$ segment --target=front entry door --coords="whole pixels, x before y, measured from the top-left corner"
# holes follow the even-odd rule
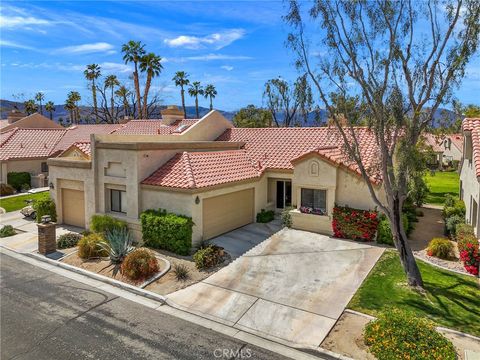
[[[292,190],[291,181],[287,181],[279,180],[276,185],[276,208],[279,209],[283,209],[283,208],[291,206],[292,200]]]

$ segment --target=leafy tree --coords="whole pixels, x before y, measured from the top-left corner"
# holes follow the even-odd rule
[[[408,195],[408,186],[411,175],[417,172],[417,144],[426,128],[432,124],[436,110],[451,99],[452,92],[464,76],[466,66],[478,48],[480,28],[480,2],[473,0],[447,1],[443,2],[399,0],[380,0],[375,2],[342,0],[317,0],[312,3],[308,13],[308,24],[322,29],[318,32],[310,33],[298,1],[291,0],[285,20],[292,28],[292,33],[288,35],[288,44],[297,56],[296,65],[308,74],[323,105],[336,125],[336,133],[343,139],[344,151],[358,167],[376,205],[389,219],[395,244],[409,285],[413,287],[423,287],[423,281],[408,241],[402,221],[402,207]],[[373,171],[367,167],[361,152],[361,143],[353,126],[360,113],[373,133],[379,150],[376,167],[382,175],[382,185],[386,195],[386,201],[379,199],[369,178]],[[336,106],[332,92],[339,99],[350,99],[358,95],[359,99],[354,111]],[[325,56],[316,56],[319,62],[313,66],[310,54],[312,44],[323,44]]]
[[[130,114],[129,108],[130,108],[128,100],[128,98],[130,95],[131,94],[129,90],[123,85],[122,85],[115,91],[115,95],[121,98],[122,99],[124,116],[129,116]]]
[[[43,116],[43,111],[42,102],[44,99],[45,98],[43,93],[41,92],[37,92],[35,95],[35,99],[38,103],[39,108],[40,110],[40,112]]]
[[[158,76],[163,68],[161,61],[161,57],[153,53],[149,53],[141,57],[140,64],[139,66],[141,71],[147,73],[147,77],[145,86],[144,90],[143,105],[142,113],[145,118],[148,118],[147,108],[148,100],[148,93],[150,89],[152,78]]]
[[[101,74],[101,69],[99,65],[97,64],[89,64],[84,72],[85,78],[90,81],[91,81],[92,99],[93,99],[94,113],[96,123],[99,123],[98,114],[97,97],[96,92],[97,88],[95,82],[100,76]]]
[[[199,118],[199,114],[198,97],[203,95],[204,94],[204,90],[201,85],[200,82],[196,81],[198,82],[193,82],[190,86],[188,90],[189,95],[193,97],[195,97],[196,116],[197,120]]]
[[[271,127],[273,119],[270,111],[262,108],[258,108],[254,105],[248,105],[248,106],[239,110],[235,115],[233,119],[233,123],[235,127],[244,128],[258,128]]]
[[[468,104],[470,105],[466,105],[463,109],[463,114],[468,118],[475,118],[480,117],[480,106],[472,104]]]
[[[133,72],[134,83],[137,101],[138,114],[138,118],[142,118],[142,108],[141,101],[139,80],[138,67],[142,57],[145,55],[145,45],[138,41],[131,40],[127,43],[122,45],[123,59],[125,64],[133,62],[134,66],[134,74]]]
[[[52,101],[48,101],[45,105],[45,109],[48,113],[49,111],[50,119],[51,120],[53,120],[53,113],[55,110],[55,106],[53,102]]]
[[[180,87],[181,89],[181,93],[182,105],[185,119],[187,116],[186,112],[185,99],[185,92],[184,87],[189,85],[189,81],[188,76],[189,76],[186,72],[182,71],[179,71],[175,73],[175,75],[172,80],[175,82],[175,86]]]
[[[204,96],[207,100],[208,97],[210,100],[210,110],[214,109],[213,108],[213,98],[215,98],[217,94],[217,92],[215,86],[211,84],[210,84],[206,86],[204,90]]]
[[[293,84],[289,84],[286,80],[280,78],[268,80],[265,85],[263,96],[269,110],[277,127],[283,126],[287,127],[292,126],[297,126],[301,125],[301,121],[306,122],[311,107],[313,103],[312,98],[312,92],[307,80],[307,75],[301,75]]]
[[[115,111],[115,104],[114,100],[115,88],[116,87],[120,85],[120,83],[116,75],[110,75],[105,78],[104,87],[106,88],[110,88],[111,93],[110,100],[110,109],[111,109],[110,113],[113,121],[115,120],[114,109]]]
[[[28,115],[35,113],[38,110],[37,105],[33,99],[32,99],[25,101],[24,104],[25,111],[27,114]]]

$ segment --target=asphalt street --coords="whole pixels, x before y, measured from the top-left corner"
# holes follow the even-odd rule
[[[282,356],[186,321],[88,286],[5,255],[0,254],[1,271],[0,275],[1,287],[0,301],[1,305],[0,321],[1,343],[0,358],[5,360],[10,359],[33,359],[37,360],[70,359],[226,359],[287,359]]]

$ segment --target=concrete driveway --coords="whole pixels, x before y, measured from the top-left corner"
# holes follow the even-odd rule
[[[318,234],[285,228],[247,252],[229,265],[201,282],[171,294],[168,298],[168,303],[179,308],[257,335],[295,347],[314,348],[318,347],[333,326],[356,291],[385,249],[362,243],[337,239]]]
[[[25,217],[18,211],[14,211],[3,214],[0,214],[0,227],[7,225],[11,225],[17,230],[17,234],[13,236],[4,238],[0,238],[0,245],[17,252],[27,253],[37,251],[38,247],[38,229],[35,221]],[[76,232],[80,233],[83,229],[76,227],[65,225],[57,225],[56,234],[58,236],[68,232]]]

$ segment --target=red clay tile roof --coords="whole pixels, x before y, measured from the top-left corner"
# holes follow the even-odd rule
[[[459,151],[463,153],[463,135],[461,134],[451,134],[453,135],[449,135],[449,137],[452,141],[452,143]]]
[[[91,143],[89,142],[76,142],[66,149],[60,154],[57,156],[60,156],[65,153],[73,147],[76,147],[86,155],[90,157],[91,155]]]
[[[480,177],[480,118],[465,118],[462,123],[462,131],[471,131],[472,145],[472,149],[473,153],[472,155],[475,166],[476,173],[477,177]]]
[[[17,129],[18,128],[13,128],[3,133],[0,133],[0,146],[1,146],[14,134]]]
[[[272,169],[293,169],[292,160],[297,158],[302,155],[322,147],[341,146],[343,141],[338,132],[334,127],[315,127],[306,128],[232,128],[225,131],[217,140],[220,141],[242,141],[247,143],[244,148],[255,163],[260,162],[263,168]],[[374,134],[366,128],[356,128],[355,130],[361,149],[365,163],[373,167],[373,162],[379,157]]]
[[[121,124],[92,124],[90,125],[77,125],[69,127],[63,137],[58,143],[55,148],[54,153],[60,153],[66,150],[73,144],[77,142],[90,142],[90,134],[109,134],[122,126]]]
[[[48,158],[53,153],[55,147],[65,133],[66,129],[21,129],[17,128],[13,131],[2,135],[2,143],[0,149],[0,160],[21,159]],[[7,139],[3,142],[3,135],[9,134]]]
[[[445,149],[443,145],[443,140],[444,138],[442,136],[429,133],[425,133],[423,134],[423,138],[424,140],[426,145],[431,146],[432,150],[435,152],[443,152],[446,150]]]
[[[169,135],[175,133],[180,133],[184,131],[189,127],[199,121],[195,119],[188,119],[178,120],[172,123],[172,125],[163,125],[164,120],[154,119],[148,120],[132,120],[122,126],[122,127],[115,131],[115,134],[132,135]]]
[[[143,184],[168,187],[190,189],[200,188],[260,177],[261,171],[253,164],[246,151],[242,150],[230,150],[228,151],[194,152],[188,152],[178,153],[157,170],[151,175],[141,182]]]

